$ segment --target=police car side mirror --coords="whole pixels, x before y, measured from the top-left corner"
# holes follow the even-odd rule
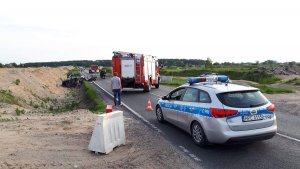
[[[162,100],[169,100],[169,97],[168,96],[164,96],[163,95]]]

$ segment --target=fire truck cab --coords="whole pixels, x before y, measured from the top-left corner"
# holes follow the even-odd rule
[[[119,77],[120,77],[122,85],[122,88],[143,88],[145,92],[149,92],[150,91],[152,86],[155,86],[155,88],[159,88],[160,81],[158,60],[156,56],[147,55],[127,52],[114,51],[113,54],[114,54],[112,58],[112,73],[117,72]]]

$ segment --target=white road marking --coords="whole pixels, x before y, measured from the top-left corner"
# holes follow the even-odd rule
[[[183,152],[187,154],[196,161],[198,162],[203,161],[195,155],[191,153],[189,153],[189,150],[188,150],[184,147],[180,145],[179,148],[181,148]]]
[[[160,98],[163,96],[155,94],[151,92],[149,93]]]
[[[121,102],[123,106],[133,113],[133,114],[139,118],[143,121],[148,125],[158,132],[158,133],[162,133],[163,132],[154,125],[147,120],[138,113],[131,108],[123,102]],[[93,83],[97,86],[102,90],[112,97],[114,97],[112,94],[96,83],[95,82],[91,82]]]
[[[293,140],[299,142],[300,142],[300,140],[286,135],[279,133],[276,134],[283,137],[284,137],[288,139]]]

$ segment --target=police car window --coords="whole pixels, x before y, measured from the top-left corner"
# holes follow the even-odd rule
[[[191,88],[187,88],[187,89],[183,97],[182,101],[191,102],[197,102],[198,98],[197,100],[198,96],[198,89]]]
[[[180,88],[182,89],[179,89],[171,93],[170,98],[170,100],[180,100],[181,98],[181,97],[185,91],[185,88]]]
[[[225,105],[230,107],[243,108],[258,107],[267,104],[267,101],[259,91],[235,91],[237,92],[233,92],[221,93],[217,94],[217,96],[221,102]]]
[[[203,91],[200,91],[199,100],[200,102],[205,103],[211,103],[211,99],[208,93]]]

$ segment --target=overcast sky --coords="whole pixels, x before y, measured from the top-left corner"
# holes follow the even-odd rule
[[[9,0],[0,2],[0,63],[7,63],[14,62],[18,63],[48,61],[77,60],[91,60],[110,59],[114,50],[128,51],[155,55],[161,58],[171,58],[202,59],[211,58],[213,62],[250,62],[272,60],[283,62],[294,61],[300,62],[300,1],[276,0],[253,0],[249,1],[237,0],[176,1],[156,0],[123,0],[91,1],[38,0]]]

